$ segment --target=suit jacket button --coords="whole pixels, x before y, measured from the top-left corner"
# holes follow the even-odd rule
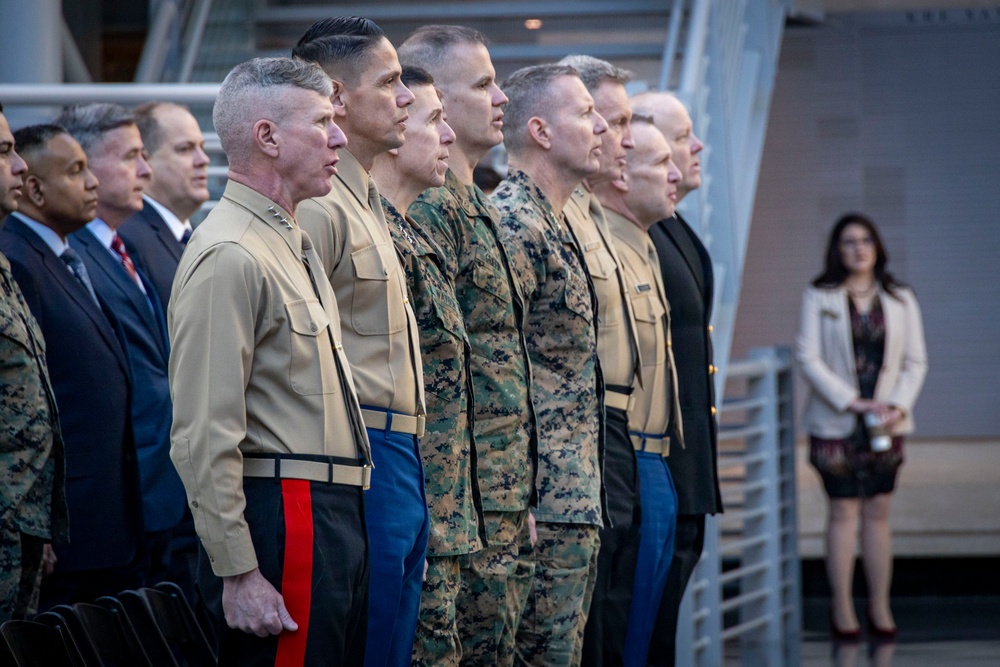
[[[712,416],[715,416],[717,414],[717,410],[715,406],[712,406],[710,412]]]
[[[707,331],[710,332],[711,332],[714,330],[712,325],[708,325],[707,327]]]

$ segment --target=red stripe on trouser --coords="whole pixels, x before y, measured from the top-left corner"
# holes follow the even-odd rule
[[[283,479],[282,487],[285,527],[285,545],[281,592],[286,607],[293,620],[298,624],[298,630],[294,632],[283,631],[279,637],[275,662],[275,667],[300,667],[304,664],[307,644],[311,598],[313,558],[313,529],[310,484],[309,480]]]

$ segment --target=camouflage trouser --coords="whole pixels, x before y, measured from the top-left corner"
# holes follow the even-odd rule
[[[488,667],[513,665],[515,620],[519,612],[509,593],[509,580],[513,575],[518,562],[518,536],[527,523],[527,511],[513,512],[496,512],[488,511],[484,513],[486,534],[489,546],[476,553],[459,557],[462,580],[458,597],[456,615],[462,650],[462,664]]]
[[[598,526],[539,522],[536,527],[538,540],[534,547],[526,546],[522,552],[522,560],[530,560],[534,565],[534,575],[529,584],[519,582],[520,594],[525,596],[524,610],[518,626],[516,640],[518,665],[579,665],[582,646],[582,637],[594,588],[600,543]]]
[[[420,605],[413,650],[413,667],[456,667],[461,663],[462,651],[456,620],[457,600],[461,584],[460,556],[427,557],[428,568],[421,594]]]
[[[42,572],[43,540],[23,533],[9,525],[5,525],[0,530],[0,623],[8,620],[30,618],[37,612]]]

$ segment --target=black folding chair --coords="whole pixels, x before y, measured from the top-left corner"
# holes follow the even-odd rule
[[[64,639],[75,651],[75,655],[71,655],[79,660],[78,667],[104,667],[90,639],[83,628],[73,608],[66,605],[60,605],[48,611],[37,615],[33,620],[55,628],[62,632]]]
[[[152,589],[145,588],[138,591],[145,601],[166,641],[170,644],[178,663],[192,667],[215,667],[218,663],[216,654],[211,644],[205,635],[191,607],[185,598],[182,589],[174,583],[164,581]]]
[[[122,611],[97,604],[83,603],[75,603],[74,608],[104,667],[153,667],[129,622]]]
[[[77,667],[63,634],[60,630],[44,624],[25,620],[12,620],[2,623],[0,631],[16,667]]]
[[[97,600],[96,604],[116,611],[123,615],[134,633],[137,640],[153,667],[178,667],[178,663],[174,660],[171,648],[164,638],[143,599],[136,591],[125,591],[114,597],[102,597]]]

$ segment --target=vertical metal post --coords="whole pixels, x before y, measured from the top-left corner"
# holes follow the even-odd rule
[[[670,20],[667,37],[663,51],[658,90],[668,90],[677,52],[677,44],[684,12],[685,0],[673,0],[673,5],[670,11]]]
[[[161,81],[165,67],[170,44],[171,33],[175,30],[175,22],[179,20],[180,15],[179,0],[160,0],[156,6],[156,11],[150,23],[150,27],[135,75],[135,83],[149,83]]]
[[[212,5],[212,0],[197,0],[191,24],[185,37],[184,52],[179,75],[178,82],[183,83],[189,82],[193,71],[203,38],[205,29]]]

